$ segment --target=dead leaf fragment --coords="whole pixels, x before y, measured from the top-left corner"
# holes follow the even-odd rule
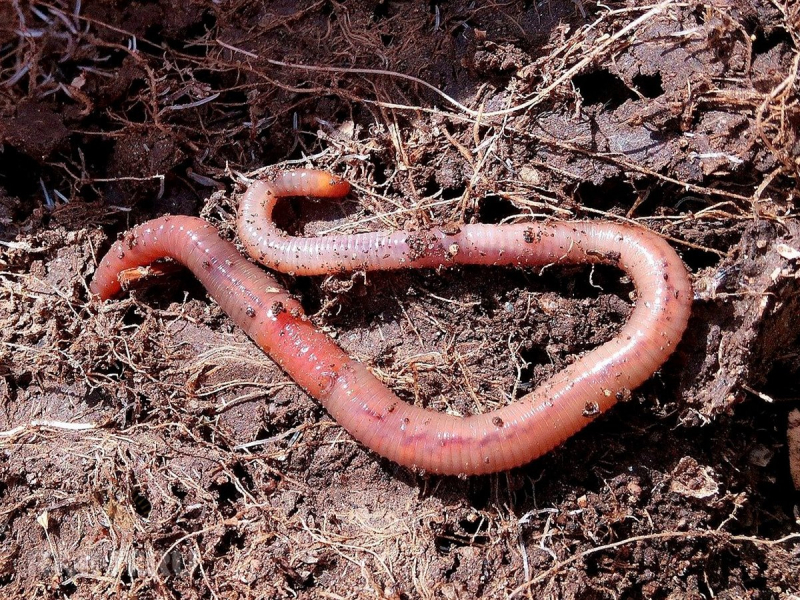
[[[670,484],[670,491],[688,497],[699,499],[711,497],[718,493],[719,487],[714,478],[714,472],[712,468],[701,465],[692,457],[683,457],[672,472],[672,480]]]
[[[795,260],[800,258],[800,250],[792,247],[786,244],[781,243],[776,246],[776,250],[780,256],[788,260]]]

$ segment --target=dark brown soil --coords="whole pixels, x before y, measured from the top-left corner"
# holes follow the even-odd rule
[[[153,0],[146,2],[0,0],[0,482],[0,586],[2,598],[797,598],[800,593],[800,496],[791,483],[786,444],[786,414],[800,402],[800,227],[798,220],[800,4],[783,0],[711,0],[660,4],[582,0],[479,2],[464,0]],[[696,298],[690,329],[671,361],[630,399],[553,453],[511,473],[465,479],[428,477],[396,466],[359,446],[235,327],[189,275],[180,271],[105,306],[90,302],[86,286],[99,258],[121,230],[167,212],[205,216],[231,238],[240,174],[255,176],[264,165],[328,167],[352,181],[357,189],[344,203],[286,201],[278,212],[281,226],[303,234],[548,218],[634,220],[671,239],[694,275]],[[629,314],[631,286],[616,271],[459,268],[440,272],[358,273],[326,278],[282,278],[320,325],[406,399],[441,410],[480,412],[511,401],[615,332]]]

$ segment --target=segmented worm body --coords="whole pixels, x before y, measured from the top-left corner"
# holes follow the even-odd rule
[[[672,353],[687,325],[692,295],[690,281],[682,261],[664,240],[645,230],[609,223],[591,222],[503,225],[466,225],[446,230],[434,229],[423,233],[381,232],[305,239],[284,235],[271,222],[272,207],[278,197],[301,195],[336,197],[348,193],[348,184],[323,172],[303,170],[279,175],[274,180],[254,182],[243,198],[238,221],[239,236],[250,254],[270,267],[297,274],[317,274],[356,269],[387,269],[449,266],[459,264],[527,266],[596,263],[614,264],[630,275],[639,295],[630,319],[615,338],[596,348],[517,401],[492,412],[461,417],[435,412],[403,402],[362,365],[345,354],[328,336],[315,329],[304,315],[301,307],[275,279],[246,260],[205,221],[188,217],[163,217],[136,227],[115,244],[98,268],[90,288],[104,300],[120,292],[118,272],[167,256],[187,265],[231,318],[303,388],[320,401],[335,420],[367,447],[399,464],[441,474],[479,474],[504,470],[530,462],[563,442],[651,376]]]

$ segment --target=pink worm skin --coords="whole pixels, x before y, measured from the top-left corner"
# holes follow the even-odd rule
[[[250,255],[274,268],[300,274],[319,274],[352,269],[386,269],[447,266],[457,264],[532,266],[536,265],[602,263],[616,265],[632,277],[639,296],[630,319],[615,338],[599,346],[519,400],[495,411],[460,418],[404,403],[372,375],[365,366],[349,357],[327,336],[310,325],[299,304],[272,277],[249,262],[210,225],[200,219],[188,217],[163,217],[136,227],[115,244],[99,266],[89,289],[103,300],[120,293],[119,272],[168,256],[189,267],[227,314],[305,390],[320,401],[335,420],[368,448],[402,465],[438,474],[472,475],[500,471],[523,465],[556,447],[649,378],[671,354],[686,328],[691,306],[691,285],[683,262],[664,240],[645,230],[608,223],[593,222],[505,225],[466,225],[449,234],[437,228],[424,233],[382,232],[306,239],[286,236],[271,223],[271,211],[278,197],[301,195],[339,197],[349,192],[348,184],[324,172],[304,170],[281,174],[271,181],[256,181],[245,194],[239,213],[239,234]]]

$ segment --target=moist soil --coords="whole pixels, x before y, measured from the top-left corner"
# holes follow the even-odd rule
[[[798,220],[800,7],[784,0],[667,2],[393,0],[243,1],[2,0],[0,7],[0,591],[3,598],[797,598],[800,593],[800,494],[792,484],[786,441],[787,414],[800,401],[800,224]],[[609,219],[647,227],[670,240],[691,271],[696,295],[689,330],[669,362],[629,398],[544,458],[509,472],[480,477],[436,477],[399,467],[360,446],[238,330],[187,271],[175,270],[105,304],[90,300],[87,287],[99,259],[123,230],[164,213],[201,215],[233,241],[235,206],[248,178],[299,165],[329,169],[351,180],[355,191],[341,202],[285,200],[275,216],[283,229],[302,235],[551,219]],[[620,272],[610,268],[528,269],[462,267],[432,271],[351,273],[309,278],[280,276],[317,324],[407,401],[463,416],[508,404],[616,333],[631,311],[633,288]]]

